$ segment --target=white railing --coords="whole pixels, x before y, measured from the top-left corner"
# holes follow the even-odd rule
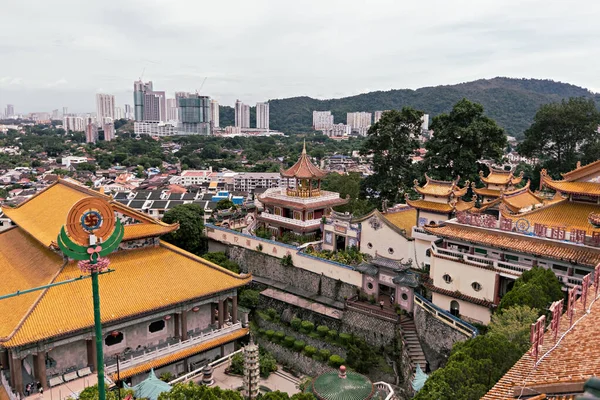
[[[415,293],[414,300],[416,304],[438,320],[464,334],[470,337],[474,337],[478,334],[478,330],[470,324],[454,316],[447,311],[442,309],[423,297]]]
[[[271,214],[262,212],[260,215],[261,218],[268,220],[290,224],[301,227],[306,227],[319,226],[321,222],[321,219],[314,219],[305,221],[291,218],[283,217],[279,215]]]
[[[415,226],[413,226],[413,232],[421,233],[422,234],[431,236],[435,236],[426,231],[422,228]]]
[[[309,204],[323,201],[330,200],[340,199],[339,193],[337,193],[321,190],[320,192],[320,196],[312,197],[297,197],[287,196],[287,188],[274,188],[270,189],[267,189],[261,197],[267,197],[289,201],[290,200],[296,203]]]
[[[168,381],[169,385],[173,385],[182,382],[186,382],[194,378],[202,373],[206,366],[203,366],[190,372],[169,382]],[[214,367],[219,365],[228,360],[232,358],[235,354],[243,352],[243,349],[240,349],[212,362],[207,364],[207,366]]]
[[[382,381],[374,383],[375,388],[381,391],[383,391],[387,393],[385,400],[389,400],[393,399],[394,395],[395,394],[393,389],[390,384],[389,384],[385,382]]]
[[[11,387],[8,382],[2,370],[0,370],[0,381],[6,392],[10,400],[20,400],[20,395],[13,392]]]
[[[119,362],[119,367],[121,370],[129,368],[145,362],[153,360],[159,357],[168,355],[173,353],[222,336],[229,333],[233,332],[242,328],[241,322],[219,329],[213,330],[209,332],[203,333],[187,340],[168,345],[162,348],[123,360]],[[115,373],[117,369],[117,364],[104,367],[107,374]]]

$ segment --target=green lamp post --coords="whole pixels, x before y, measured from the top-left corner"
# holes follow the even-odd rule
[[[123,238],[124,228],[119,219],[115,218],[113,210],[105,200],[93,197],[89,197],[78,201],[71,209],[68,215],[66,226],[62,227],[57,239],[58,245],[65,256],[78,261],[78,266],[82,272],[91,273],[92,285],[97,366],[99,400],[106,400],[104,377],[103,341],[100,307],[99,283],[98,276],[100,272],[107,270],[110,261],[106,256],[116,250]]]

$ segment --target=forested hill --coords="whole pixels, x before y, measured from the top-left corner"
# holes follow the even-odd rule
[[[485,79],[453,85],[426,87],[415,90],[406,89],[372,92],[339,99],[319,100],[308,97],[300,97],[270,100],[270,127],[290,134],[311,131],[313,110],[332,110],[336,123],[346,123],[346,112],[397,109],[407,105],[424,111],[432,117],[443,112],[449,112],[454,104],[463,97],[481,103],[489,116],[496,120],[510,135],[521,137],[524,130],[529,127],[536,112],[541,104],[558,101],[563,98],[574,97],[595,97],[598,103],[600,97],[583,88],[569,84],[549,80],[529,79],[497,78]],[[229,107],[221,107],[221,126],[233,124],[233,109]],[[254,108],[250,116],[254,120]]]

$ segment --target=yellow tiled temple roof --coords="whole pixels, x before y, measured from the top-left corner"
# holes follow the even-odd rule
[[[582,166],[580,162],[577,163],[577,167],[573,170],[566,173],[562,173],[563,179],[566,181],[573,181],[577,180],[594,173],[600,173],[600,160],[591,163],[584,166]]]
[[[383,214],[384,218],[388,220],[392,224],[400,229],[405,231],[407,236],[411,237],[412,231],[412,227],[416,225],[417,213],[416,209],[409,207],[408,207],[396,212],[388,212]]]
[[[170,364],[198,353],[209,350],[218,346],[225,344],[242,337],[248,334],[249,329],[241,329],[218,338],[201,343],[197,345],[169,355],[146,362],[128,369],[120,370],[119,379],[123,379],[140,374],[159,367]],[[117,380],[117,374],[115,373],[111,375],[111,379],[115,381]]]
[[[457,177],[455,180],[451,181],[434,180],[425,173],[426,182],[423,186],[419,186],[417,181],[414,182],[414,189],[419,193],[423,195],[430,195],[438,197],[449,197],[453,195],[457,197],[463,196],[467,191],[469,183],[468,181],[462,189],[458,185],[460,177]]]
[[[0,295],[6,295],[17,291],[40,286],[50,283],[56,277],[64,263],[62,257],[44,246],[18,228],[12,228],[0,234]],[[0,343],[9,336],[22,321],[44,292],[38,291],[6,299],[0,301]]]
[[[479,172],[480,178],[485,184],[502,185],[508,185],[510,184],[515,185],[521,182],[524,173],[522,171],[519,176],[515,177],[512,170],[508,171],[494,168],[488,165],[489,172],[487,176],[484,176],[483,170]]]
[[[112,254],[110,268],[116,271],[99,276],[101,303],[101,319],[103,324],[114,322],[151,311],[171,306],[242,286],[251,281],[251,276],[240,276],[203,259],[169,244],[161,242],[160,246],[135,250],[119,251]],[[17,331],[9,340],[0,343],[6,347],[14,347],[86,329],[91,329],[93,325],[93,308],[90,283],[87,279],[48,289]],[[82,275],[76,262],[69,262],[54,281],[61,281]],[[23,300],[25,307],[30,307],[33,299]],[[15,267],[8,267],[9,272],[16,275]],[[5,271],[0,271],[0,276],[4,276]],[[13,330],[17,327],[13,325],[9,329]]]
[[[501,215],[514,221],[522,218],[527,220],[532,227],[536,223],[544,224],[549,227],[553,226],[562,227],[569,231],[572,229],[581,229],[585,230],[589,236],[595,231],[600,231],[589,224],[588,216],[591,212],[600,212],[600,205],[587,203],[571,202],[566,200],[562,200],[546,206],[527,212],[516,214],[510,214],[506,213],[501,210]]]
[[[567,194],[589,195],[595,197],[600,197],[600,183],[588,182],[575,182],[559,181],[555,181],[548,177],[542,177],[542,181],[544,185],[556,191]]]
[[[461,199],[459,199],[456,203],[454,207],[456,210],[457,211],[465,211],[470,209],[474,207],[475,205],[475,199],[469,202],[464,201]]]
[[[506,191],[502,193],[501,197],[504,204],[513,212],[518,212],[523,209],[530,208],[535,206],[544,204],[544,200],[533,193],[530,189],[530,181],[528,181],[526,185],[522,188],[510,191]]]
[[[412,200],[406,199],[407,204],[417,209],[428,211],[446,213],[451,213],[454,209],[450,204],[446,203],[439,203],[430,201],[422,200]]]
[[[493,230],[471,226],[460,225],[452,223],[448,223],[438,226],[424,226],[425,230],[434,235],[441,237],[462,240],[472,243],[510,250],[542,257],[546,257],[570,262],[574,262],[578,264],[594,267],[600,262],[600,249],[596,249],[573,244],[566,243],[548,240],[543,240],[539,238]]]
[[[477,194],[482,196],[491,197],[499,197],[502,191],[498,190],[491,189],[485,188],[477,188],[473,187],[473,191]]]
[[[68,213],[73,204],[82,199],[90,196],[103,198],[109,201],[114,210],[132,217],[148,226],[144,227],[132,225],[125,225],[124,240],[129,240],[151,236],[157,236],[177,229],[177,224],[166,224],[140,212],[136,211],[113,200],[110,197],[73,182],[61,179],[21,204],[15,208],[3,207],[2,211],[21,228],[45,245],[50,246],[55,242],[60,229],[66,222]]]

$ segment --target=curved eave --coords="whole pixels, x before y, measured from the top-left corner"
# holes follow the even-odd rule
[[[361,217],[351,220],[352,223],[361,223],[365,221],[374,216],[378,217],[381,220],[391,229],[402,236],[407,240],[411,241],[415,239],[408,235],[408,233],[403,230],[405,229],[400,228],[387,219],[384,214],[381,213],[378,209],[374,209],[372,212]]]
[[[542,176],[542,184],[548,187],[553,190],[566,194],[572,194],[579,195],[596,197],[600,197],[600,184],[589,182],[578,182],[560,181],[556,181],[547,176]]]
[[[317,167],[309,160],[307,155],[303,153],[300,158],[293,166],[286,170],[280,170],[281,175],[286,178],[309,179],[319,179],[325,177],[328,173]]]
[[[428,195],[438,197],[449,197],[452,193],[452,188],[450,187],[449,186],[446,192],[441,192],[429,189],[426,184],[425,186],[421,187],[422,186],[414,186],[415,191],[423,195]]]
[[[473,191],[477,194],[481,196],[490,197],[496,197],[496,198],[500,197],[501,192],[500,190],[496,190],[485,188],[473,188]]]
[[[414,208],[425,211],[428,211],[438,213],[443,213],[447,214],[452,212],[454,209],[453,207],[447,204],[440,203],[436,203],[422,200],[412,200],[406,199],[407,204]]]

